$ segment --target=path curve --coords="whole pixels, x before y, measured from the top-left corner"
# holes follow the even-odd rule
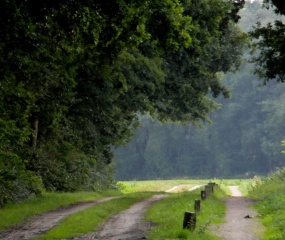
[[[219,226],[218,232],[218,236],[222,237],[225,240],[258,240],[261,233],[263,229],[263,227],[258,221],[256,217],[258,213],[250,206],[255,202],[249,198],[243,197],[237,186],[230,186],[229,189],[231,190],[232,196],[223,200],[226,204],[227,210],[226,212],[225,223]]]
[[[15,227],[10,228],[0,233],[0,239],[3,240],[30,239],[34,237],[38,236],[42,234],[53,227],[56,226],[61,219],[71,214],[85,209],[93,206],[100,203],[108,201],[112,199],[118,198],[118,196],[113,197],[108,197],[89,202],[84,202],[54,210],[31,218],[26,224]]]
[[[165,191],[165,192],[169,193],[174,192],[176,192],[176,190],[182,187],[186,187],[192,184],[181,184],[179,185],[173,186],[173,187]],[[205,185],[206,184],[199,184],[201,185],[196,185],[186,190],[188,191],[192,191],[197,189]]]
[[[97,240],[119,240],[119,239],[123,240],[146,239],[146,234],[151,228],[152,223],[143,220],[145,211],[155,202],[169,196],[166,194],[158,194],[160,195],[155,195],[150,198],[144,200],[133,205],[128,209],[121,212],[120,213],[109,218],[103,224],[98,232],[89,234],[84,236],[80,238],[74,238],[72,239]]]

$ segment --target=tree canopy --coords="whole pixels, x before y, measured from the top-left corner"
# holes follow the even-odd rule
[[[245,60],[239,70],[234,73],[226,73],[222,82],[232,91],[229,99],[218,98],[217,102],[221,105],[220,109],[210,114],[212,124],[203,124],[203,128],[195,128],[192,123],[181,127],[173,124],[161,124],[146,116],[141,116],[142,127],[137,130],[134,139],[124,147],[120,147],[115,151],[116,177],[121,180],[191,177],[200,178],[218,177],[233,178],[242,178],[271,173],[275,168],[284,166],[284,158],[280,144],[284,136],[284,119],[285,115],[284,100],[284,86],[272,81],[268,82],[266,87],[260,85],[260,80],[257,75],[253,75],[254,65]],[[280,19],[279,15],[262,7],[260,1],[247,2],[241,13],[241,20],[238,25],[245,31],[252,30],[252,25],[259,18],[263,27],[268,23]],[[250,57],[249,51],[245,51],[244,57]]]
[[[264,79],[264,83],[272,79],[277,79],[277,81],[284,82],[285,80],[285,57],[284,53],[285,49],[285,36],[284,38],[285,30],[284,18],[285,12],[285,6],[284,1],[280,0],[264,0],[264,6],[268,8],[274,9],[275,13],[279,15],[281,19],[269,23],[265,26],[263,26],[259,23],[251,33],[252,38],[256,41],[254,45],[258,48],[258,52],[253,58],[253,60],[256,64],[255,72],[262,78]]]
[[[70,1],[0,0],[0,19],[0,122],[1,134],[0,161],[4,172],[1,176],[0,192],[6,192],[11,185],[6,183],[18,181],[27,187],[27,195],[37,193],[42,181],[45,188],[64,191],[72,191],[80,189],[95,189],[111,183],[111,173],[112,147],[127,142],[138,123],[138,115],[147,113],[163,121],[172,121],[184,123],[206,121],[208,113],[217,108],[217,104],[209,96],[217,97],[221,94],[227,97],[230,91],[221,84],[221,73],[232,70],[239,65],[242,50],[246,37],[235,25],[239,18],[238,13],[245,1],[201,0],[197,1],[183,0],[154,0]],[[27,181],[14,171],[11,162],[11,158],[15,159],[24,176],[30,176]],[[13,201],[19,199],[8,194],[2,202]],[[30,180],[37,183],[36,188],[28,188]]]

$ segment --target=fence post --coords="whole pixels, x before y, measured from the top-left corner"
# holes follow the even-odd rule
[[[196,213],[190,212],[185,212],[184,214],[183,225],[183,229],[189,229],[190,231],[194,231],[196,226]]]
[[[195,206],[194,207],[195,213],[200,212],[201,205],[201,201],[197,199],[195,201]]]
[[[208,185],[206,185],[205,188],[206,194],[207,196],[211,195],[211,187]]]
[[[201,193],[201,199],[204,200],[206,199],[207,195],[205,190],[202,190]]]
[[[212,193],[214,193],[214,188],[216,184],[211,182],[207,184],[210,186]]]

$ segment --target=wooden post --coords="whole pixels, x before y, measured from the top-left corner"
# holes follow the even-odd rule
[[[211,182],[207,184],[210,186],[212,194],[213,192],[214,194],[214,188],[216,184]]]
[[[211,187],[208,185],[205,186],[206,195],[209,196],[211,195]]]
[[[201,205],[201,201],[197,199],[195,201],[195,206],[194,207],[195,213],[200,212]]]
[[[209,195],[210,194],[214,193],[212,191],[212,186],[213,185],[209,184],[207,186],[207,191],[209,191]]]
[[[207,195],[205,190],[202,190],[201,193],[201,198],[202,200],[206,200]]]
[[[190,231],[194,231],[196,226],[196,213],[190,212],[185,212],[184,215],[183,225],[183,229],[189,229]]]

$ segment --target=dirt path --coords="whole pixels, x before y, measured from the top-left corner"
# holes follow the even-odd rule
[[[162,194],[158,195],[155,195],[151,197],[133,205],[128,209],[116,215],[111,217],[102,225],[100,230],[96,233],[92,233],[81,238],[75,238],[73,239],[96,240],[127,240],[146,239],[146,235],[147,231],[149,231],[151,227],[151,223],[147,222],[148,221],[143,220],[145,211],[155,202],[164,198],[168,196],[167,194]]]
[[[168,196],[167,194],[162,194],[158,195],[155,195],[152,197],[135,204],[128,209],[122,212],[117,215],[111,217],[102,225],[100,230],[96,233],[92,233],[81,238],[75,238],[73,239],[96,240],[127,240],[146,239],[147,232],[151,229],[151,223],[143,220],[145,211],[155,202]],[[192,191],[202,186],[203,185],[199,185],[193,186],[189,189],[189,184],[182,185],[177,185],[165,192],[174,192],[179,191],[180,188],[185,188],[189,191]]]
[[[99,232],[90,234],[80,239],[109,239],[107,240],[116,239],[116,240],[123,239],[144,239],[148,230],[151,228],[151,223],[144,221],[143,218],[145,212],[152,203],[168,196],[167,194],[161,194],[159,195],[155,195],[151,198],[135,204],[130,208],[111,218],[105,222]],[[61,219],[71,214],[93,206],[99,203],[111,200],[118,197],[109,197],[90,202],[81,203],[74,205],[58,209],[30,218],[25,224],[13,227],[1,232],[0,233],[0,240],[8,240],[31,239],[41,235],[48,230],[56,226]],[[201,185],[188,189],[188,191],[194,190]],[[169,192],[174,191],[180,186],[177,186]]]
[[[170,193],[174,193],[184,191],[192,191],[197,189],[203,186],[204,186],[204,184],[200,185],[197,185],[193,186],[193,184],[179,184],[181,185],[177,185],[165,191],[165,192]],[[192,186],[190,189],[189,186]]]
[[[255,240],[259,239],[259,235],[262,231],[263,227],[256,218],[257,214],[256,212],[250,205],[254,203],[253,200],[242,196],[237,186],[229,186],[232,193],[232,197],[224,199],[227,207],[227,211],[226,216],[225,223],[221,225],[217,231],[219,236],[226,240]]]
[[[108,201],[118,197],[107,197],[101,199],[90,202],[85,202],[70,206],[61,208],[56,210],[39,215],[31,218],[26,224],[6,230],[7,231],[0,232],[0,240],[9,240],[30,239],[37,236],[42,234],[46,231],[57,225],[60,220],[65,217],[71,214],[82,210],[103,202]]]

